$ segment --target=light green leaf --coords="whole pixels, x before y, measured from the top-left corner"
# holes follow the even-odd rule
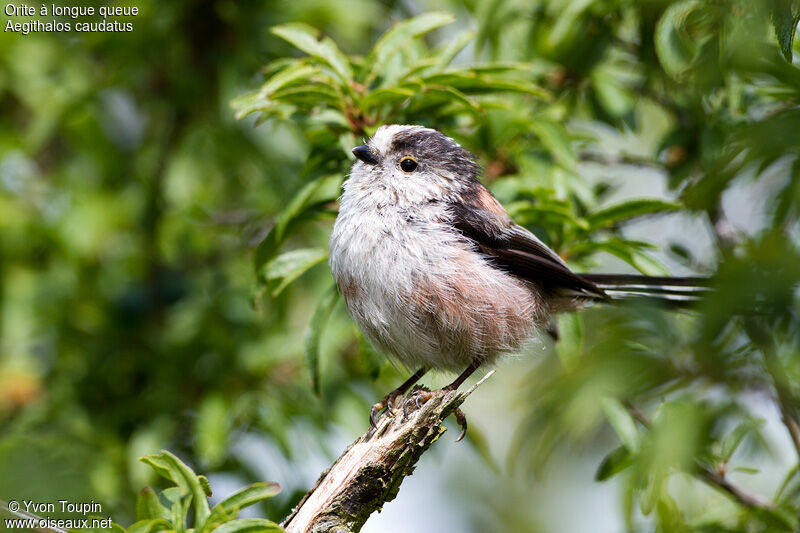
[[[348,59],[339,49],[333,40],[328,37],[320,38],[320,32],[313,27],[300,23],[290,23],[271,28],[272,33],[285,40],[307,54],[320,60],[329,66],[336,74],[342,84],[346,86],[354,78]]]
[[[655,199],[634,199],[600,209],[587,215],[586,218],[592,230],[608,227],[623,221],[627,221],[640,216],[677,211],[683,207],[679,204]]]
[[[654,248],[653,246],[642,242],[617,239],[613,239],[605,241],[584,241],[570,247],[567,253],[569,257],[576,258],[600,251],[612,254],[635,268],[640,272],[647,275],[667,275],[668,271],[664,265],[647,254],[644,250]]]
[[[173,529],[172,525],[167,520],[161,519],[149,519],[137,521],[126,529],[126,533],[155,533],[161,531],[169,531]]]
[[[539,139],[545,148],[559,164],[568,170],[574,170],[576,165],[576,158],[570,142],[569,136],[565,128],[561,125],[552,120],[542,117],[538,117],[530,123],[530,127],[533,132]]]
[[[216,505],[211,514],[228,519],[235,518],[240,510],[259,502],[273,497],[279,493],[281,489],[280,485],[276,483],[266,482],[259,482],[250,485],[239,490]]]
[[[429,32],[454,21],[455,17],[449,13],[439,12],[433,12],[420,15],[403,21],[396,24],[381,37],[365,59],[364,69],[368,83],[381,74],[381,69],[387,65],[390,58],[408,44],[409,40]]]
[[[602,399],[602,406],[607,419],[626,448],[635,454],[640,448],[640,435],[633,418],[626,408],[616,399],[611,397],[606,397]]]
[[[258,91],[259,95],[263,98],[267,98],[273,93],[299,80],[309,80],[315,74],[320,72],[320,68],[304,63],[306,62],[299,61],[289,66],[278,72],[266,81]]]
[[[762,419],[747,419],[739,425],[724,438],[721,444],[720,459],[725,462],[729,462],[734,453],[749,434],[756,432],[764,425],[765,421]]]
[[[138,495],[136,506],[136,516],[138,520],[142,521],[158,519],[168,520],[170,516],[168,509],[161,504],[154,490],[150,487],[145,487]]]
[[[316,248],[307,248],[289,251],[277,257],[268,263],[264,269],[264,278],[271,284],[278,284],[270,291],[273,297],[277,296],[290,284],[311,268],[326,260],[328,256],[328,249]]]
[[[666,72],[674,78],[677,78],[688,69],[696,53],[696,45],[690,40],[686,34],[685,26],[686,20],[699,5],[699,0],[685,0],[670,5],[662,15],[656,27],[655,40],[655,49],[658,57]]]
[[[160,454],[142,456],[141,461],[152,466],[162,476],[172,481],[181,489],[183,496],[191,495],[195,511],[195,523],[202,524],[209,515],[210,511],[205,490],[197,475],[184,463],[174,455],[164,449]],[[174,525],[178,522],[173,520]],[[173,516],[176,510],[173,509]]]
[[[249,518],[245,519],[236,520],[224,523],[214,529],[212,533],[283,533],[284,529],[274,522],[260,518]]]
[[[204,399],[198,409],[195,425],[195,446],[197,453],[204,465],[216,466],[224,459],[226,451],[231,422],[228,413],[230,409],[224,397],[218,394],[211,394]]]
[[[319,354],[322,335],[325,325],[338,299],[339,294],[335,284],[325,293],[317,306],[305,335],[305,349],[307,362],[312,382],[312,386],[315,394],[319,395],[321,390],[319,371]]]
[[[568,371],[575,370],[583,351],[584,337],[584,331],[583,316],[579,313],[564,313],[556,316],[556,323],[558,335],[558,340],[556,344],[556,352],[564,367]]]

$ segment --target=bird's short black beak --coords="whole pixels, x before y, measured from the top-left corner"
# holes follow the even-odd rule
[[[373,165],[378,163],[378,158],[370,147],[366,144],[362,144],[352,149],[352,153],[359,159],[365,163]]]

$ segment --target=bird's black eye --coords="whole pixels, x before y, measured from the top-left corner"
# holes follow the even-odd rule
[[[403,171],[408,173],[413,171],[417,168],[418,164],[415,159],[409,156],[405,156],[400,162],[400,166]]]

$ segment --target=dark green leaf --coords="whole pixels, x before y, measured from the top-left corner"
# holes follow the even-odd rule
[[[800,17],[800,1],[796,0],[772,0],[772,19],[779,45],[782,53],[784,57],[788,62],[792,62],[792,53],[794,38]]]
[[[319,210],[315,208],[320,204],[335,200],[339,193],[342,176],[338,175],[330,175],[320,177],[307,184],[294,196],[285,209],[281,212],[275,225],[257,248],[254,259],[255,272],[259,275],[264,265],[273,258],[284,241],[289,231],[295,223],[316,216]]]
[[[620,446],[608,454],[603,460],[597,470],[595,476],[595,481],[605,481],[633,464],[633,457],[630,451],[624,446]]]
[[[333,309],[338,299],[339,294],[335,284],[325,293],[317,306],[305,335],[305,350],[307,363],[311,377],[313,390],[319,396],[321,389],[319,371],[319,360],[320,344],[324,328]]]
[[[680,204],[653,199],[634,199],[600,209],[585,216],[592,230],[603,228],[644,215],[649,215],[676,211],[682,208]]]

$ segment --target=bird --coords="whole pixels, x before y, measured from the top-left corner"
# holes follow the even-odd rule
[[[356,159],[344,184],[339,208],[330,239],[329,266],[349,313],[367,339],[388,358],[415,372],[406,381],[371,407],[370,424],[375,427],[377,417],[431,369],[459,373],[457,378],[438,393],[456,390],[477,369],[494,364],[502,355],[515,352],[549,324],[552,314],[578,310],[588,305],[642,296],[682,306],[700,299],[708,288],[703,278],[655,277],[625,274],[579,274],[529,230],[514,222],[500,203],[480,181],[481,169],[474,155],[439,130],[421,126],[392,124],[379,127],[371,138],[351,150]],[[438,392],[419,391],[403,403],[403,410],[429,398]],[[466,432],[466,417],[457,413],[462,430],[459,441]]]

